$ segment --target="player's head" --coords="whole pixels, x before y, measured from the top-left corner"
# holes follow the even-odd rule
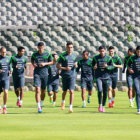
[[[37,46],[38,48],[39,53],[42,54],[44,51],[44,46],[45,46],[44,42],[39,42]]]
[[[104,57],[106,53],[106,49],[105,46],[100,46],[99,48],[99,52],[102,58],[103,57]]]
[[[53,53],[52,56],[53,56],[53,60],[56,62],[58,58],[58,55],[55,53]]]
[[[128,55],[130,56],[134,54],[135,52],[136,51],[132,48],[129,48],[128,51]]]
[[[7,51],[5,47],[1,47],[0,52],[1,56],[5,57],[7,52]]]
[[[136,50],[136,54],[139,58],[140,56],[140,46],[137,46]]]
[[[89,57],[89,52],[86,50],[84,50],[82,54],[82,55],[84,59],[88,59]]]
[[[25,51],[25,48],[23,47],[18,47],[18,54],[19,56],[23,56]]]
[[[112,46],[110,46],[109,49],[109,54],[110,56],[114,56],[114,54],[115,48]]]
[[[67,42],[66,47],[67,53],[70,54],[73,52],[73,43],[71,42]]]

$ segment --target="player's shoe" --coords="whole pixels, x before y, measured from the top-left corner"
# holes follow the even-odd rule
[[[50,97],[50,103],[54,102],[53,101],[53,97]]]
[[[82,108],[86,108],[86,104],[85,103],[82,107]]]
[[[129,106],[130,107],[134,108],[132,107],[134,107],[134,103],[132,101]]]
[[[112,107],[116,106],[115,105],[115,101],[112,101]]]
[[[69,109],[68,113],[69,111],[69,113],[73,113],[73,109]]]
[[[102,112],[106,112],[104,107],[103,109],[102,107]]]
[[[91,101],[90,100],[91,98],[89,96],[87,102],[90,103]]]
[[[3,114],[7,114],[7,108],[5,107],[3,107]]]
[[[1,108],[0,110],[0,115],[1,113]]]
[[[139,111],[137,112],[136,113],[136,114],[140,115],[140,111]]]
[[[98,110],[99,112],[103,112],[103,107],[99,107]]]
[[[38,113],[42,113],[42,111],[41,107],[39,108],[38,109]]]
[[[65,103],[62,102],[61,105],[61,109],[64,110],[65,108]]]
[[[109,102],[109,108],[112,108],[113,107],[111,102],[110,104]]]
[[[52,104],[52,108],[55,108],[57,106],[54,104]]]
[[[20,104],[20,100],[18,100],[16,104],[18,107]]]

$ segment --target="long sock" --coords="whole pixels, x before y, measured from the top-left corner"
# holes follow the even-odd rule
[[[87,104],[86,103],[85,99],[83,102],[83,105]]]
[[[1,106],[0,104],[0,108],[1,110]]]
[[[8,106],[4,105],[2,106],[5,108]]]
[[[43,100],[40,101],[40,105],[42,108],[43,104]]]
[[[40,108],[40,102],[38,102],[37,105],[38,108]]]
[[[132,98],[132,101],[136,100],[134,99],[136,98]]]
[[[110,98],[109,101],[110,104],[112,102]]]
[[[72,109],[73,105],[70,104],[70,109]]]
[[[18,95],[17,100],[20,100],[20,96],[19,97]]]
[[[132,99],[129,99],[129,102],[132,103]]]
[[[116,98],[112,97],[112,101],[115,101],[115,99]]]
[[[21,99],[20,102],[21,106],[23,102]]]
[[[65,100],[62,100],[62,103],[65,103]]]
[[[55,102],[51,103],[54,105],[57,103]]]

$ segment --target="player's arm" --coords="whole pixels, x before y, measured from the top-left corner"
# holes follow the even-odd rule
[[[125,56],[124,63],[122,73],[124,73],[126,68],[126,58]]]
[[[133,74],[134,72],[132,68],[129,67],[132,65],[133,65],[133,60],[131,56],[128,60],[128,70],[130,74]]]
[[[113,70],[114,68],[114,66],[113,59],[110,57],[107,62],[107,63],[104,64],[104,67],[109,70]]]
[[[38,66],[35,62],[35,58],[34,53],[31,57],[31,62],[34,68]]]
[[[114,64],[114,67],[119,68],[123,68],[122,61],[120,57],[118,57],[117,62],[117,64]]]
[[[71,67],[62,67],[61,63],[62,64],[64,60],[64,59],[61,55],[60,56],[57,61],[56,67],[61,70],[67,70],[67,71],[71,70]]]
[[[79,59],[78,63],[78,67],[77,65],[76,72],[78,73],[81,67],[81,63]]]
[[[97,68],[97,61],[95,56],[94,55],[92,62],[93,69],[96,70]]]

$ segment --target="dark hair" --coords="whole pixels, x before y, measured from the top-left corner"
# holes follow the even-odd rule
[[[73,45],[73,43],[69,41],[68,41],[66,45],[66,46]]]
[[[109,50],[115,49],[113,46],[111,46],[110,45]]]
[[[106,47],[104,46],[100,46],[98,50],[99,50],[103,49],[106,50]]]
[[[54,53],[52,55],[53,57],[58,54]]]
[[[135,50],[133,48],[129,48],[128,51],[135,53]]]
[[[44,42],[39,42],[37,46],[40,47],[40,46],[44,46]]]
[[[0,48],[0,52],[4,49],[5,49],[7,48],[3,46]]]
[[[23,47],[17,47],[19,48],[16,50],[21,51],[24,49],[25,51],[25,48]]]
[[[84,50],[82,54],[86,53],[90,54],[89,53],[87,50]]]
[[[140,50],[140,46],[137,46],[136,50]]]

